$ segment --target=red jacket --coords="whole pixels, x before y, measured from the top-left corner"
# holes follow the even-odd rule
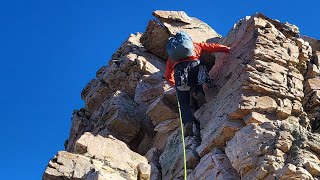
[[[174,62],[169,58],[168,58],[166,66],[165,77],[167,80],[171,85],[175,85],[174,76],[174,66],[179,63],[187,61],[198,60],[200,56],[202,51],[213,52],[228,52],[230,48],[226,46],[218,44],[210,43],[203,43],[205,42],[199,43],[195,43],[194,41],[194,56],[191,56],[186,59],[178,61],[179,62]]]

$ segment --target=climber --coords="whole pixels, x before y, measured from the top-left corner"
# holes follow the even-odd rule
[[[181,31],[176,33],[173,37],[170,37],[167,43],[166,49],[168,56],[166,67],[165,76],[170,85],[175,86],[178,102],[180,105],[181,116],[184,127],[184,135],[185,137],[193,135],[193,124],[199,127],[199,123],[196,120],[191,111],[190,102],[191,97],[195,97],[200,103],[198,103],[202,105],[205,101],[204,90],[203,92],[202,84],[206,82],[209,79],[207,74],[206,68],[204,69],[200,64],[199,58],[202,51],[206,51],[210,53],[215,52],[223,52],[227,53],[230,49],[230,47],[218,44],[210,43],[205,43],[203,42],[199,43],[193,42],[191,38],[187,33]]]

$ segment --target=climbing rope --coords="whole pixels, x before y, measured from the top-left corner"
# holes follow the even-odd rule
[[[181,130],[181,134],[182,142],[183,150],[184,166],[184,180],[187,180],[187,170],[186,155],[185,143],[184,138],[184,129],[182,119],[181,113],[179,100],[178,99],[178,95],[177,98],[179,113],[180,122]]]

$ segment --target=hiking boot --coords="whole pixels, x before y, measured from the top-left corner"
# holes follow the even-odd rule
[[[193,122],[189,122],[185,124],[184,125],[184,135],[185,137],[189,136],[193,136]]]

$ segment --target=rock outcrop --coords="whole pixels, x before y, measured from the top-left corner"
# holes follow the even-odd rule
[[[286,178],[293,179],[313,179],[313,176],[318,177],[320,172],[319,157],[318,159],[320,138],[319,134],[313,134],[308,131],[297,124],[291,124],[287,122],[279,121],[273,121],[260,124],[254,123],[247,126],[238,131],[234,137],[229,141],[225,149],[226,153],[234,167],[240,175],[242,179],[282,179]]]
[[[170,87],[163,77],[166,60],[165,45],[169,36],[181,30],[188,32],[195,41],[216,42],[232,47],[229,53],[204,54],[201,59],[206,62],[210,70],[209,74],[213,80],[213,87],[204,86],[207,102],[194,113],[197,120],[200,124],[200,129],[194,128],[196,135],[185,137],[188,179],[320,179],[320,173],[320,79],[320,40],[301,35],[297,26],[271,19],[259,13],[245,18],[236,23],[226,37],[222,37],[205,23],[180,11],[154,11],[155,20],[150,20],[145,32],[131,35],[112,56],[107,65],[98,70],[95,79],[91,80],[81,93],[85,107],[73,113],[70,136],[65,144],[66,150],[58,153],[49,163],[43,175],[44,180],[67,179],[146,179],[159,180],[182,179],[184,174],[182,141],[178,107],[174,88]]]
[[[43,177],[43,179],[97,179],[101,180],[116,179],[121,179],[125,180],[132,179],[150,179],[151,168],[146,158],[130,150],[125,143],[116,139],[111,136],[105,138],[101,136],[94,136],[88,132],[81,136],[81,137],[75,144],[73,153],[61,151],[50,161]]]

